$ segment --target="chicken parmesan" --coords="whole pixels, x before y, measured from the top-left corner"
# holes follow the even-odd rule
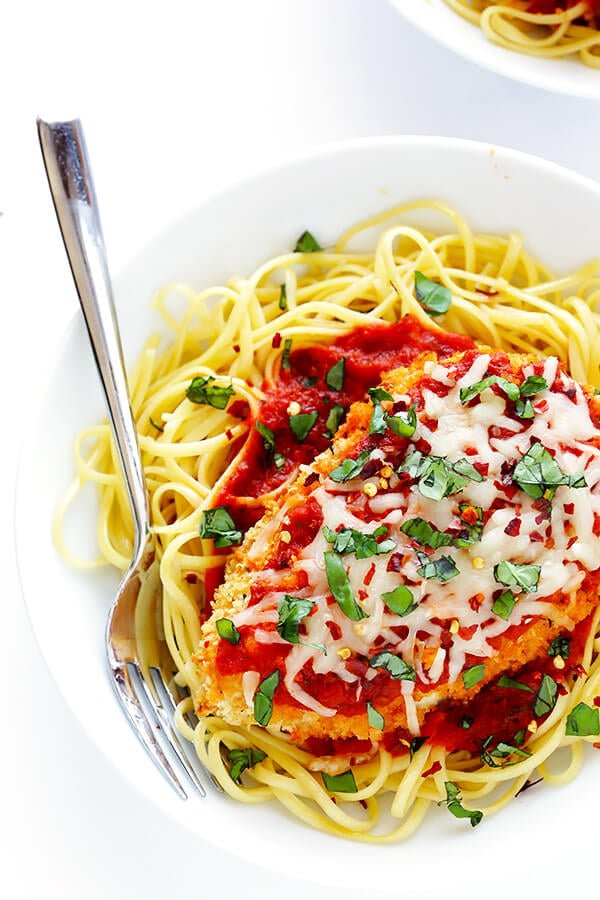
[[[450,750],[457,749],[457,729],[449,723],[470,722],[477,733],[475,708],[485,720],[485,730],[518,752],[514,734],[524,728],[533,731],[552,709],[566,673],[579,663],[575,656],[598,602],[600,547],[600,456],[599,405],[592,391],[572,380],[557,359],[469,348],[442,360],[433,352],[423,353],[410,365],[389,370],[363,401],[354,402],[331,447],[309,462],[275,499],[232,557],[194,661],[199,674],[195,702],[199,715],[215,714],[236,725],[266,725],[307,746],[344,749],[345,741],[358,739],[367,753],[381,740],[402,750],[416,738],[432,734]],[[477,699],[481,691],[498,710],[500,719]],[[463,724],[463,746],[473,739]],[[506,695],[514,701],[507,714]]]

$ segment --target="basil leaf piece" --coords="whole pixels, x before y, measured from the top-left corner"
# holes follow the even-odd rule
[[[390,552],[396,548],[395,542],[391,538],[377,543],[376,538],[388,533],[388,527],[383,525],[368,535],[351,528],[342,527],[339,531],[335,532],[325,526],[322,531],[328,542],[333,544],[332,550],[342,556],[354,553],[357,559],[364,559],[372,556]]]
[[[329,473],[329,478],[335,482],[339,483],[346,482],[359,475],[370,457],[370,451],[364,450],[355,459],[347,458],[339,465]]]
[[[485,664],[477,664],[462,672],[462,677],[464,685],[467,690],[471,688],[482,680],[485,676]]]
[[[536,592],[541,572],[541,566],[532,564],[518,564],[504,561],[494,566],[494,576],[496,581],[507,586],[515,585],[519,587],[526,593]]]
[[[154,421],[152,417],[149,417],[150,424],[158,431],[160,432],[164,432],[164,427],[161,426]]]
[[[257,421],[255,426],[257,431],[263,438],[264,449],[269,452],[273,452],[275,447],[275,437],[274,432],[260,421]]]
[[[341,559],[337,554],[327,550],[324,554],[326,575],[331,593],[344,614],[353,621],[359,621],[367,616],[363,609],[358,605],[354,597],[348,576]]]
[[[277,632],[282,638],[290,643],[296,644],[300,643],[298,631],[301,623],[309,614],[315,604],[311,600],[284,594],[278,605],[278,623],[276,627]]]
[[[515,404],[515,412],[518,417],[524,419],[532,419],[536,414],[530,399],[522,400],[523,399],[518,399]]]
[[[557,698],[558,686],[555,680],[551,676],[544,674],[536,695],[533,710],[536,717],[541,717],[551,712],[554,708]]]
[[[201,405],[209,405],[216,409],[223,410],[226,408],[230,398],[235,392],[233,385],[223,386],[215,384],[215,378],[211,376],[198,376],[193,378],[186,390],[186,397],[192,402]]]
[[[389,413],[385,413],[385,419],[388,427],[393,434],[400,437],[412,437],[415,432],[417,423],[416,410],[416,403],[413,403],[406,412],[406,414],[401,413],[397,413],[393,415]]]
[[[508,620],[514,608],[516,601],[513,591],[509,589],[501,594],[494,602],[492,606],[492,612],[499,617],[505,620]]]
[[[336,403],[330,409],[326,422],[326,436],[331,438],[334,437],[342,422],[345,416],[345,407]]]
[[[280,675],[277,669],[259,683],[253,699],[254,717],[257,723],[263,726],[267,726],[272,716],[273,708],[273,697],[280,680]]]
[[[242,539],[242,532],[235,528],[235,524],[227,509],[223,506],[202,511],[199,527],[199,533],[202,538],[213,539],[216,548],[222,548],[235,545],[241,543]]]
[[[472,385],[464,387],[460,389],[460,399],[462,404],[465,405],[471,400],[487,389],[494,385],[498,386],[508,399],[516,402],[519,398],[520,394],[518,385],[500,376],[491,375]]]
[[[387,429],[387,425],[386,414],[379,402],[374,402],[372,415],[371,416],[369,427],[369,434],[375,434],[384,435]]]
[[[322,772],[322,779],[326,790],[330,793],[357,793],[357,788],[354,776],[352,770],[348,770],[338,775],[332,775]]]
[[[460,722],[460,727],[466,730],[470,729],[474,722],[474,718],[467,715],[463,715]]]
[[[562,485],[578,488],[587,486],[583,474],[579,472],[569,476],[562,472],[555,459],[545,447],[539,442],[534,442],[528,451],[524,454],[515,467],[512,478],[513,482],[529,496],[535,499],[545,498],[552,499],[558,487]]]
[[[532,688],[525,684],[521,682],[515,680],[508,676],[504,675],[500,677],[497,683],[497,686],[506,688],[523,690],[528,692],[535,693]]]
[[[482,762],[491,767],[503,767],[502,763],[495,762],[495,758],[503,760],[514,754],[524,758],[531,756],[531,753],[513,745],[500,741],[492,750],[487,750],[493,739],[494,735],[490,735],[483,743],[480,757]],[[513,765],[516,763],[505,763],[504,765]]]
[[[289,416],[289,424],[292,431],[295,436],[300,443],[304,441],[315,424],[318,418],[318,413],[314,411],[309,413],[302,413]]]
[[[284,282],[280,287],[280,294],[279,301],[278,305],[280,310],[284,310],[287,309],[287,295],[286,286]]]
[[[322,251],[322,248],[312,234],[306,229],[300,236],[297,241],[294,248],[294,252],[310,253]]]
[[[273,454],[273,461],[277,469],[281,469],[285,464],[286,458],[284,454],[278,452]]]
[[[460,789],[452,782],[445,782],[446,796],[445,800],[439,801],[438,806],[446,804],[449,811],[457,818],[468,818],[474,828],[482,821],[483,815],[482,811],[470,810],[465,809],[462,805],[462,798],[460,794]]]
[[[441,583],[445,583],[460,573],[452,558],[448,556],[443,556],[435,560],[431,560],[424,554],[417,552],[417,556],[422,564],[417,571],[422,578],[439,580]]]
[[[433,549],[437,549],[441,546],[455,545],[455,537],[435,529],[426,521],[419,517],[407,520],[399,529],[416,543]]]
[[[600,735],[600,709],[596,707],[592,707],[581,701],[568,715],[566,726],[566,735],[573,736],[595,736]]]
[[[524,743],[527,733],[525,728],[521,728],[514,736],[513,739],[516,744],[520,744]]]
[[[220,637],[233,645],[237,645],[239,642],[241,637],[240,633],[232,621],[227,618],[223,618],[216,621],[216,629]]]
[[[571,638],[563,636],[558,636],[553,639],[548,647],[547,655],[552,657],[557,656],[561,656],[564,660],[568,659],[570,654]]]
[[[246,770],[253,767],[266,758],[266,753],[255,748],[247,747],[249,748],[236,748],[228,751],[228,760],[231,765],[229,774],[233,781],[239,784],[241,783],[240,776]]]
[[[289,338],[284,341],[284,349],[283,347],[281,366],[282,370],[291,370],[291,360],[290,355],[292,343],[292,339]]]
[[[415,601],[412,593],[409,588],[404,585],[399,585],[390,592],[386,592],[381,595],[384,602],[391,612],[402,617],[406,616],[419,606]]]
[[[380,403],[383,401],[393,401],[393,397],[388,391],[383,388],[378,386],[379,387],[369,388],[367,392],[373,403]]]
[[[544,377],[540,376],[531,375],[524,380],[519,387],[521,396],[526,397],[532,396],[548,388],[548,383]]]
[[[340,357],[327,372],[324,379],[327,386],[334,390],[341,391],[343,388],[345,376],[346,357]]]
[[[372,705],[368,700],[367,702],[367,713],[369,726],[378,730],[383,731],[385,726],[385,722],[384,718]]]
[[[390,676],[394,679],[399,680],[416,681],[416,674],[414,669],[399,656],[395,655],[388,651],[384,651],[377,654],[369,660],[369,666],[375,668],[382,668],[389,672]]]
[[[483,477],[468,460],[462,459],[453,464],[443,457],[425,456],[418,451],[414,451],[406,457],[398,471],[407,473],[418,480],[418,488],[421,494],[431,499],[438,500],[460,491],[471,480],[479,482],[483,481]]]
[[[446,287],[429,279],[419,271],[415,271],[415,291],[417,300],[429,315],[433,317],[442,315],[450,308],[452,300],[452,295],[450,290]]]

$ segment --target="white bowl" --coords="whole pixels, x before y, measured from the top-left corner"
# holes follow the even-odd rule
[[[584,66],[577,56],[561,59],[542,59],[510,51],[491,42],[480,29],[464,19],[447,6],[444,0],[389,0],[392,6],[409,21],[440,43],[462,56],[484,67],[518,81],[559,93],[586,98],[600,98],[600,71]]]
[[[571,890],[577,879],[576,859],[594,859],[600,756],[589,760],[579,778],[562,790],[538,787],[474,830],[436,809],[409,843],[391,848],[352,844],[318,833],[291,819],[277,806],[244,806],[211,792],[207,800],[180,801],[146,758],[115,701],[106,670],[103,641],[105,617],[118,579],[113,573],[75,573],[56,554],[50,536],[50,516],[72,473],[71,445],[77,430],[104,417],[100,389],[80,318],[71,325],[25,445],[18,481],[16,518],[19,565],[30,618],[46,661],[69,705],[91,739],[119,771],[168,816],[208,841],[277,871],[335,886],[367,890],[395,886],[406,896],[463,897],[465,871],[471,892],[492,897],[491,871],[498,896],[525,882],[531,861],[536,859],[535,883],[540,892],[546,884]],[[157,321],[148,304],[155,289],[174,279],[188,280],[198,287],[217,283],[233,273],[248,273],[260,262],[292,246],[296,236],[308,227],[327,244],[347,225],[409,199],[435,197],[455,205],[476,229],[504,233],[514,228],[524,232],[530,249],[561,272],[596,255],[600,247],[600,189],[596,184],[545,161],[498,147],[444,138],[404,137],[363,140],[324,148],[256,176],[200,204],[152,243],[116,279],[116,293],[126,355],[131,362]],[[79,533],[93,535],[94,524],[91,506],[72,524]],[[557,870],[548,854],[559,837],[562,864]],[[568,827],[573,809],[577,822]]]

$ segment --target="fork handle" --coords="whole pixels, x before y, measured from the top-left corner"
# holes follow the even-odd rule
[[[51,123],[37,119],[37,126],[42,154],[55,210],[104,392],[109,419],[123,472],[134,521],[134,567],[143,548],[149,525],[148,496],[144,478],[135,424],[130,404],[127,380],[100,219],[82,127],[79,120]]]

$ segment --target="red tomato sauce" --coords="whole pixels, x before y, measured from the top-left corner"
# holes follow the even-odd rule
[[[562,10],[569,10],[580,2],[580,0],[531,0],[525,7],[528,12],[542,14],[553,14]],[[600,0],[587,0],[587,6],[590,14],[598,15],[600,12]]]
[[[424,327],[412,316],[406,316],[396,323],[383,323],[357,328],[330,344],[291,349],[288,368],[282,368],[276,383],[263,385],[266,397],[260,408],[258,420],[271,431],[274,437],[274,448],[266,448],[264,438],[253,426],[243,447],[238,454],[214,504],[225,506],[240,529],[244,531],[257,522],[264,510],[260,498],[283,484],[300,464],[307,464],[328,447],[333,436],[326,423],[335,406],[343,407],[342,416],[352,403],[365,398],[367,390],[380,382],[382,373],[400,366],[408,365],[421,353],[432,350],[442,358],[475,347],[472,339],[464,335],[441,332]],[[290,414],[288,410],[293,403],[298,404],[301,414],[317,413],[316,422],[303,440],[299,440],[290,425]],[[326,382],[327,372],[343,357],[345,361],[344,379],[340,389],[333,388]],[[275,453],[283,456],[283,463],[277,468]]]

